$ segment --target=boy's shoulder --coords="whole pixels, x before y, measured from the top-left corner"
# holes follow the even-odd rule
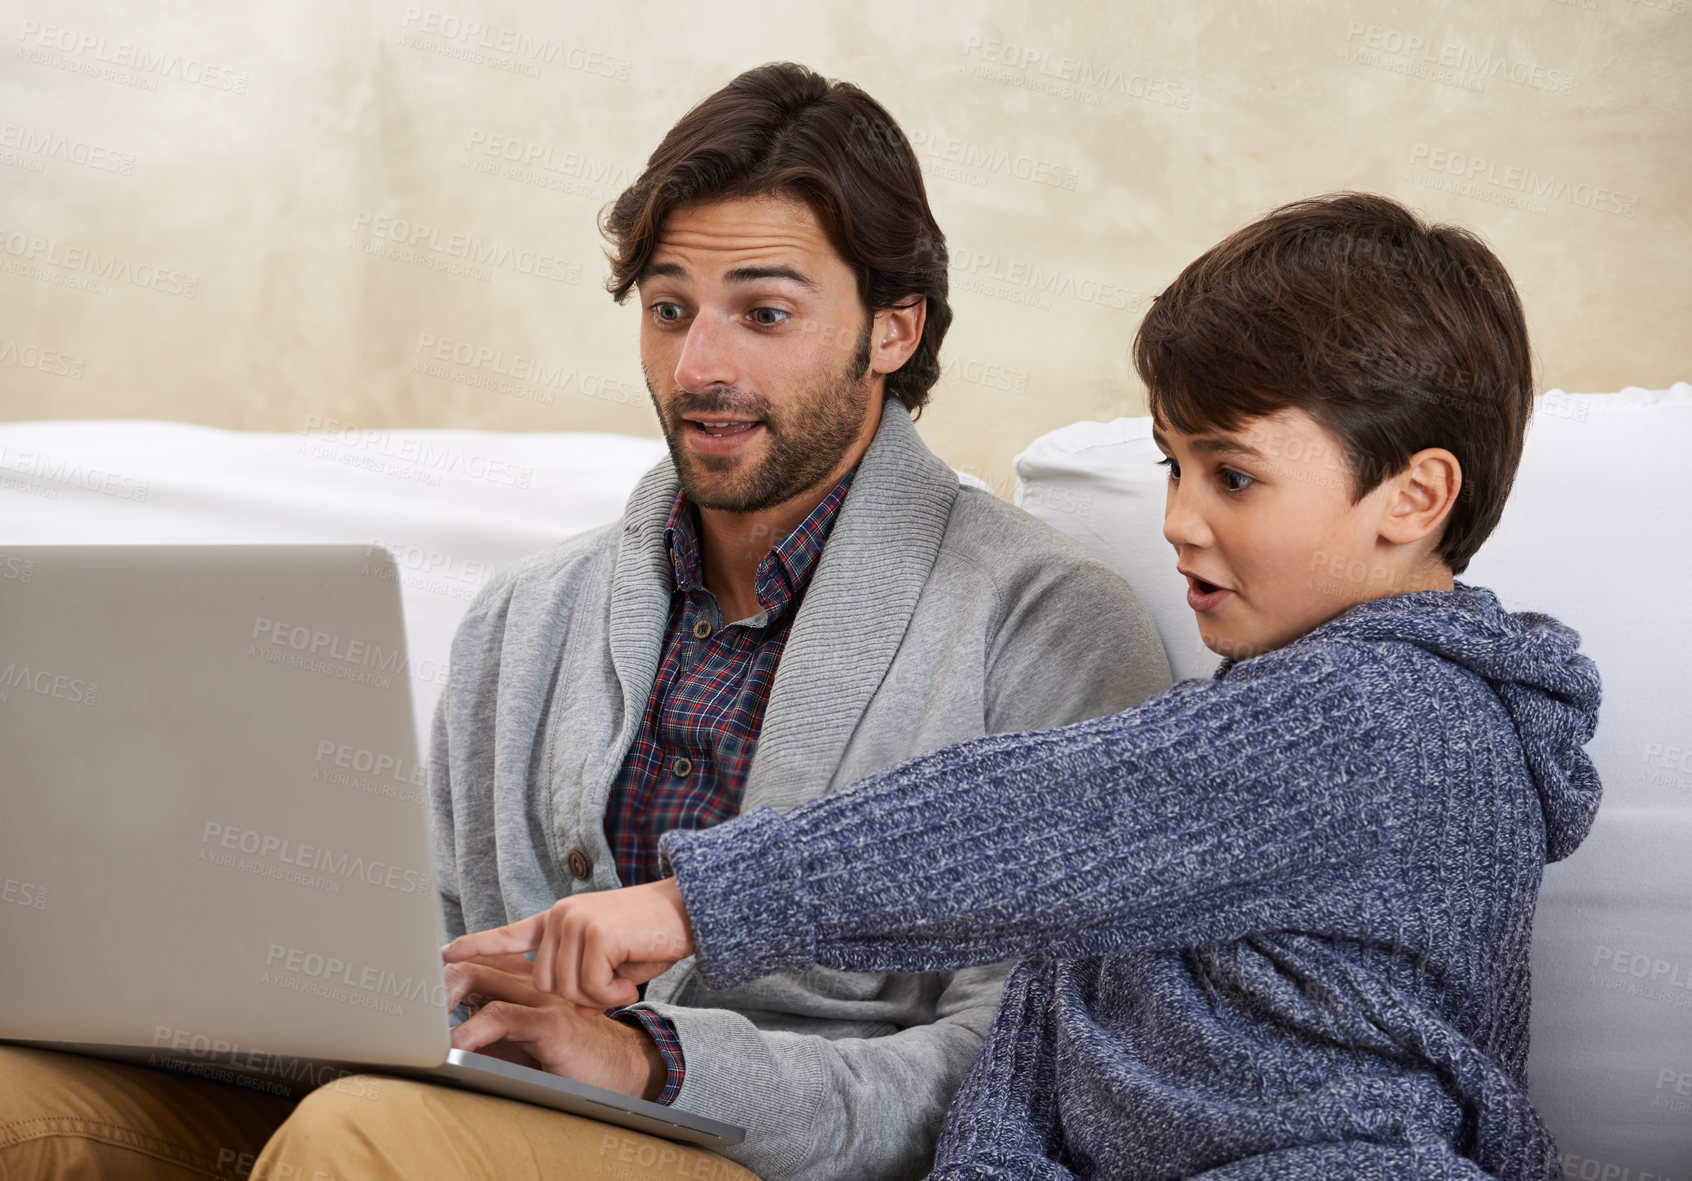
[[[1602,788],[1585,748],[1596,730],[1601,687],[1596,664],[1580,650],[1580,635],[1548,614],[1505,611],[1491,591],[1456,582],[1451,590],[1422,591],[1376,599],[1356,606],[1279,650],[1228,666],[1220,675],[1229,681],[1282,676],[1306,677],[1311,684],[1345,685],[1348,691],[1324,700],[1346,700],[1401,745],[1434,743],[1453,754],[1481,743],[1490,747],[1507,734],[1519,744],[1523,769],[1539,794],[1547,826],[1547,856],[1553,861],[1572,852],[1589,830]]]
[[[1355,606],[1277,649],[1237,659],[1225,659],[1213,679],[1240,684],[1269,679],[1301,681],[1331,687],[1345,682],[1355,690],[1347,697],[1371,712],[1388,713],[1423,708],[1435,697],[1485,703],[1520,678],[1536,681],[1537,663],[1530,654],[1536,638],[1520,619],[1505,612],[1489,590],[1459,586],[1451,591],[1424,591],[1379,598]],[[1559,623],[1548,621],[1554,629],[1566,633]],[[1552,664],[1567,654],[1552,655]]]

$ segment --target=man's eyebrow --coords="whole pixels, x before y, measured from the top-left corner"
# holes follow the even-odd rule
[[[686,269],[677,263],[669,262],[649,262],[641,271],[636,280],[637,284],[655,277],[664,277],[684,280],[688,278]]]
[[[774,279],[789,281],[814,292],[821,290],[817,282],[796,268],[786,265],[770,265],[766,266],[745,266],[732,269],[724,274],[724,280],[731,284],[744,284]],[[647,264],[640,273],[637,283],[656,277],[663,277],[686,281],[690,276],[684,266],[674,262],[657,262]]]
[[[772,266],[748,266],[731,269],[723,276],[727,283],[748,283],[774,279],[790,281],[812,291],[820,290],[817,282],[795,268],[787,265],[774,265]]]
[[[1194,451],[1207,454],[1232,454],[1257,459],[1264,458],[1263,453],[1254,447],[1239,441],[1221,436],[1200,436],[1191,440],[1190,445]],[[1166,451],[1171,449],[1167,440],[1160,431],[1154,429],[1152,433],[1154,441]]]

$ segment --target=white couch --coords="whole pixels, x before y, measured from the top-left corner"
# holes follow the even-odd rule
[[[1537,926],[1532,1077],[1536,1097],[1566,1151],[1566,1175],[1588,1181],[1692,1180],[1692,709],[1679,677],[1692,660],[1692,488],[1679,473],[1683,449],[1692,439],[1692,385],[1667,391],[1548,397],[1541,403],[1515,493],[1501,526],[1464,579],[1493,587],[1510,606],[1543,608],[1579,629],[1604,678],[1605,697],[1593,750],[1607,789],[1595,833],[1576,855],[1548,872]],[[607,435],[355,430],[326,422],[307,434],[253,434],[168,422],[0,422],[0,563],[13,544],[349,542],[390,548],[400,569],[417,729],[423,740],[444,676],[452,632],[474,592],[496,569],[523,554],[616,518],[637,477],[663,453],[660,441]],[[1068,426],[1036,440],[1018,460],[1019,503],[1100,554],[1128,578],[1153,613],[1178,676],[1207,676],[1216,659],[1200,645],[1169,548],[1160,537],[1164,481],[1144,418]]]
[[[157,421],[0,422],[0,548],[8,544],[212,544],[351,543],[385,547],[393,553],[400,576],[414,709],[420,743],[426,743],[433,709],[443,686],[452,635],[471,598],[492,573],[518,557],[617,518],[635,482],[664,452],[662,441],[605,434],[358,430],[327,421],[299,435],[238,432]]]

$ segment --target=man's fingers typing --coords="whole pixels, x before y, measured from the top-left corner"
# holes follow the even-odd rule
[[[547,911],[510,925],[462,935],[442,948],[443,961],[449,963],[460,962],[480,957],[529,952],[536,949],[539,944]]]
[[[444,969],[449,1010],[466,1001],[479,1006],[494,1000],[513,1001],[528,1005],[540,1005],[547,996],[536,988],[527,974],[521,976],[491,967],[481,962],[448,963]]]
[[[533,1042],[543,1031],[544,1014],[540,1011],[526,1006],[505,1001],[493,1001],[483,1006],[475,1014],[451,1030],[451,1045],[456,1049],[474,1051],[499,1040],[506,1039],[522,1043]]]

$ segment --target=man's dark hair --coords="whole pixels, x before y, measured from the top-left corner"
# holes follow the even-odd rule
[[[856,274],[859,295],[871,313],[927,298],[926,320],[919,347],[900,369],[886,376],[885,388],[910,410],[919,412],[940,374],[939,349],[951,321],[945,239],[931,213],[917,159],[904,133],[880,104],[852,83],[829,81],[804,66],[776,62],[748,70],[690,110],[666,135],[635,182],[616,199],[602,219],[602,230],[611,245],[608,289],[620,304],[631,292],[655,250],[666,216],[687,204],[776,194],[804,201],[814,212],[836,250]]]
[[[1434,553],[1459,574],[1500,519],[1518,465],[1532,405],[1532,365],[1520,298],[1502,264],[1473,233],[1456,226],[1426,224],[1393,200],[1372,194],[1340,193],[1287,204],[1232,235],[1193,262],[1152,304],[1135,338],[1134,357],[1154,418],[1186,433],[1237,429],[1243,421],[1291,407],[1306,411],[1340,441],[1349,464],[1353,503],[1406,467],[1413,452],[1436,446],[1453,452],[1462,468],[1462,486]]]

